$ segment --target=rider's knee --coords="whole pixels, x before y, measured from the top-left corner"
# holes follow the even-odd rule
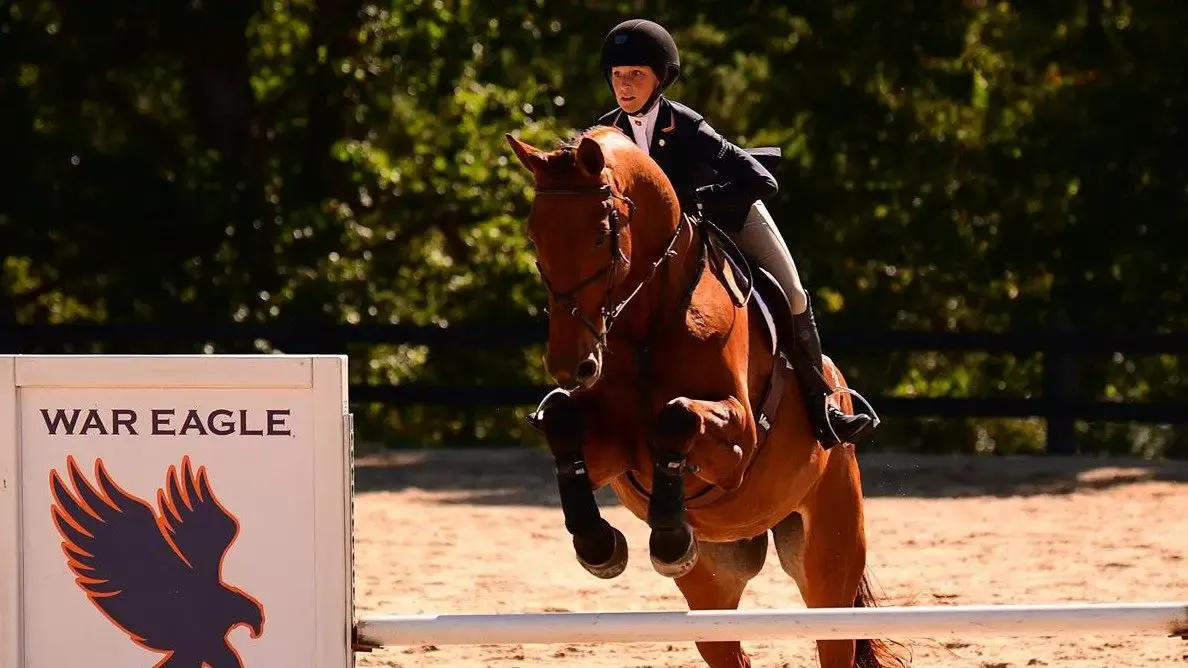
[[[804,313],[808,307],[808,300],[807,293],[800,284],[790,286],[788,297],[790,303],[794,314]]]

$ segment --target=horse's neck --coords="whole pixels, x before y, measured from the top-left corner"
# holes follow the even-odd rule
[[[653,375],[661,370],[656,359],[696,339],[685,320],[692,301],[691,294],[710,272],[698,271],[705,263],[702,245],[704,231],[686,220],[672,246],[673,255],[666,260],[636,301],[627,307],[609,342],[611,354],[606,357],[602,390],[610,412],[621,416],[625,424],[636,424],[638,429],[646,431],[649,420],[640,411],[656,411],[657,383],[666,380]],[[673,228],[665,232],[651,234],[641,248],[632,247],[633,265],[626,284],[630,290],[648,277],[654,261],[667,251],[677,229]],[[636,467],[648,466],[647,448],[636,454],[643,458],[636,461]],[[648,443],[641,430],[639,446]]]
[[[662,311],[665,317],[679,324],[683,319],[682,314],[689,304],[690,293],[695,287],[694,283],[697,278],[704,261],[701,245],[701,231],[697,229],[692,221],[684,221],[668,232],[658,253],[663,253],[672,239],[673,234],[679,234],[672,247],[673,256],[666,260],[666,270],[652,296],[651,306]]]
[[[683,306],[687,306],[688,295],[702,260],[700,232],[694,228],[692,222],[645,229],[633,230],[632,267],[624,284],[626,290],[633,290],[643,281],[648,281],[634,301],[624,310],[621,327],[630,332],[635,344],[641,343],[647,337],[672,337],[682,321]],[[666,258],[653,274],[653,264],[671,250],[672,255]]]

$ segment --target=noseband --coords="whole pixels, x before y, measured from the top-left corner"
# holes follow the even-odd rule
[[[571,288],[564,291],[556,291],[537,260],[536,266],[546,288],[556,302],[568,306],[568,313],[580,322],[594,335],[600,351],[606,349],[607,337],[621,312],[655,276],[667,259],[676,255],[675,246],[687,221],[683,215],[664,252],[653,263],[647,276],[622,300],[612,305],[614,283],[619,265],[619,259],[628,260],[622,253],[620,238],[622,227],[619,210],[614,206],[614,199],[624,200],[628,209],[628,222],[635,216],[635,205],[629,197],[614,192],[607,183],[596,187],[565,189],[534,189],[537,196],[601,196],[609,209],[608,220],[609,225],[610,256],[607,264],[584,278]],[[605,289],[599,312],[602,317],[602,326],[598,327],[583,313],[574,299],[577,294],[605,275]]]

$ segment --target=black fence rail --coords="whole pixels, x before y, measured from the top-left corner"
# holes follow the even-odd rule
[[[907,417],[966,418],[1041,418],[1047,422],[1047,453],[1068,454],[1075,452],[1075,421],[1188,425],[1188,401],[1139,403],[1077,399],[1074,369],[1078,357],[1090,355],[1181,355],[1188,352],[1188,332],[1158,333],[1074,333],[1057,329],[1000,332],[822,331],[831,354],[921,351],[1041,355],[1044,369],[1042,394],[1036,397],[924,397],[868,396],[881,415]],[[102,345],[105,353],[157,352],[191,353],[200,351],[203,345],[213,345],[224,351],[251,351],[256,341],[267,341],[271,347],[290,353],[340,353],[351,345],[408,344],[494,348],[542,344],[546,335],[543,321],[497,325],[440,327],[396,324],[320,325],[293,323],[205,325],[101,324],[25,325],[0,329],[0,354],[88,353],[87,346]],[[551,386],[447,386],[414,383],[389,385],[351,385],[351,401],[392,405],[502,406],[535,404]]]

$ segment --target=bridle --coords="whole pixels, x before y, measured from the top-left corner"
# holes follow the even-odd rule
[[[575,286],[563,291],[556,290],[537,259],[536,267],[546,288],[557,303],[568,306],[568,313],[582,324],[593,335],[600,350],[605,351],[607,347],[607,339],[617,319],[624,309],[656,275],[669,258],[676,256],[675,246],[687,222],[687,218],[682,216],[664,252],[653,263],[647,276],[625,297],[616,304],[612,304],[614,285],[620,259],[626,260],[622,253],[620,238],[623,228],[619,210],[613,202],[617,199],[626,203],[628,210],[627,221],[633,220],[636,205],[628,196],[613,191],[609,183],[586,188],[553,189],[539,188],[534,189],[536,196],[601,196],[608,209],[610,251],[608,263],[580,280]],[[606,275],[605,289],[599,311],[602,318],[602,327],[596,327],[574,300],[575,295]]]
[[[636,295],[659,274],[667,276],[668,260],[677,256],[676,245],[686,226],[696,235],[698,225],[714,226],[708,220],[692,217],[683,211],[664,252],[654,260],[648,273],[634,289],[616,305],[611,305],[615,273],[621,252],[619,237],[622,230],[619,211],[614,206],[614,199],[620,199],[627,203],[629,221],[635,212],[634,203],[627,196],[614,193],[609,185],[603,184],[597,187],[564,189],[536,189],[536,195],[557,196],[602,196],[610,210],[608,216],[611,238],[610,262],[580,281],[572,288],[563,292],[555,291],[537,260],[537,268],[547,289],[556,301],[569,304],[569,313],[595,335],[599,349],[605,352],[607,338],[617,317]],[[665,310],[659,307],[653,310],[642,340],[626,337],[635,354],[634,364],[638,383],[638,405],[641,416],[651,416],[654,409],[654,379],[651,361],[655,336],[676,316],[688,309],[694,293],[704,274],[710,242],[708,235],[703,232],[697,249],[701,254],[696,270],[690,278],[673,309]],[[575,294],[596,281],[607,274],[607,283],[600,311],[603,317],[603,328],[597,329],[572,301]],[[630,470],[626,478],[646,499],[651,497]],[[715,487],[707,484],[704,489],[694,494],[689,501],[705,498]],[[648,449],[654,454],[656,450],[654,429],[648,428]],[[661,302],[667,302],[667,282],[662,282]],[[695,472],[696,468],[685,465],[682,470]]]

